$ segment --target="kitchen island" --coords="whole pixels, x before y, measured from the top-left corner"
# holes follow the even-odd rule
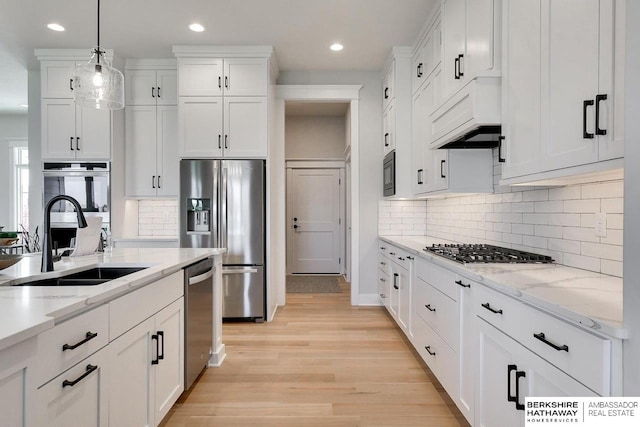
[[[136,424],[157,425],[184,390],[184,287],[183,268],[208,257],[214,257],[214,286],[212,354],[208,365],[218,365],[224,358],[224,346],[221,339],[221,256],[225,249],[158,249],[116,248],[111,253],[65,258],[55,264],[55,272],[40,273],[40,256],[26,256],[17,264],[0,272],[0,413],[16,415],[6,425],[116,425],[122,417]],[[63,276],[95,267],[146,267],[141,270],[101,284],[86,286],[17,286],[23,283]]]

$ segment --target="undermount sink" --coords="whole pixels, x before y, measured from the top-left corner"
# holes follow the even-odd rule
[[[97,267],[91,269],[59,277],[40,280],[17,284],[14,286],[92,286],[100,284],[143,270],[148,267]]]

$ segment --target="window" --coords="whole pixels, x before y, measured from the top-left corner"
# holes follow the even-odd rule
[[[25,229],[29,230],[29,159],[27,147],[16,144],[12,147],[13,153],[13,187],[12,207],[13,229],[20,230],[20,225],[24,226]]]

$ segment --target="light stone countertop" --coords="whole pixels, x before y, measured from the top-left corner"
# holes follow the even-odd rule
[[[25,257],[15,265],[0,271],[0,350],[34,336],[61,321],[77,313],[87,310],[89,306],[97,306],[185,267],[207,257],[223,254],[226,249],[134,248],[114,248],[111,254],[97,254],[79,257],[66,257],[54,264],[55,272],[40,273],[41,256],[37,255]],[[102,284],[91,286],[11,286],[15,284],[65,275],[105,264],[124,267],[145,266],[144,270]]]
[[[392,243],[470,279],[521,300],[528,304],[595,331],[617,338],[626,338],[628,333],[623,324],[623,279],[611,276],[556,264],[502,264],[498,263],[480,264],[461,264],[424,251],[425,247],[437,243],[460,243],[429,237],[379,236],[383,240]]]

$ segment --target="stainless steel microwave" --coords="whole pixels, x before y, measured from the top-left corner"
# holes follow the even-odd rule
[[[396,194],[395,176],[395,150],[393,150],[384,157],[383,168],[383,193],[384,197],[393,196]]]

